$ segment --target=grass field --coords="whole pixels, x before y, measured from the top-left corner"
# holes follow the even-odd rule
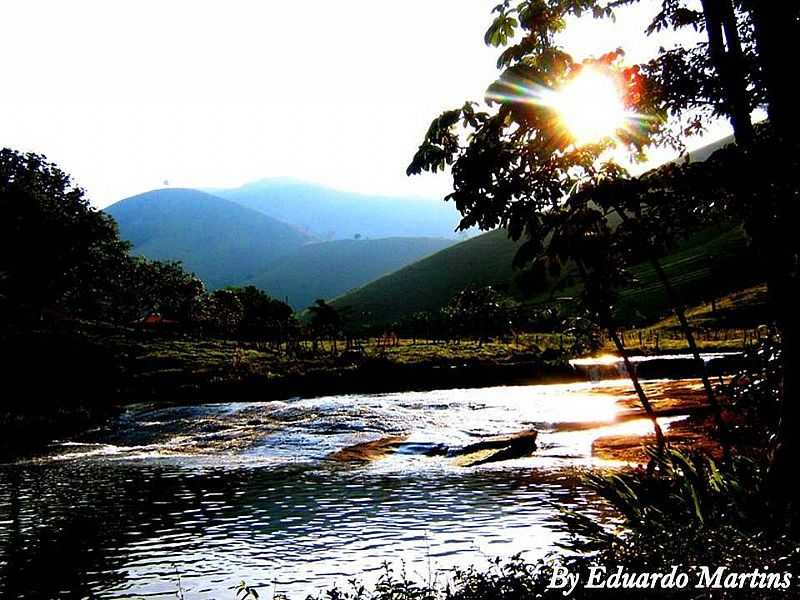
[[[183,339],[154,339],[131,347],[141,372],[178,369],[196,373],[222,372],[232,368],[263,374],[281,375],[292,370],[327,367],[341,364],[340,356],[345,347],[344,341],[338,341],[336,354],[330,341],[319,341],[316,355],[311,352],[312,342],[303,342],[301,352],[290,355],[261,343],[218,339],[199,340],[187,338]],[[503,362],[514,360],[533,351],[560,350],[570,345],[571,339],[566,335],[528,333],[515,340],[492,340],[482,344],[475,340],[463,340],[456,343],[425,340],[399,339],[395,345],[382,344],[379,338],[368,338],[357,343],[358,352],[368,359],[383,358],[397,364],[431,363],[450,364],[480,360]]]
[[[759,279],[755,262],[750,253],[744,233],[739,227],[721,231],[711,230],[698,234],[660,261],[663,269],[685,303],[691,305],[724,296],[742,287],[756,283]],[[637,321],[651,321],[670,313],[671,305],[652,264],[642,263],[631,270],[637,282],[621,292],[618,307],[619,316]]]
[[[181,339],[153,339],[127,349],[135,358],[133,370],[144,378],[170,374],[206,377],[248,375],[270,378],[277,378],[314,371],[347,368],[348,362],[342,354],[346,344],[340,340],[335,354],[330,341],[319,341],[316,355],[311,350],[312,342],[304,342],[299,352],[289,355],[262,343],[230,340],[185,338]],[[562,357],[568,356],[573,340],[569,335],[529,332],[512,339],[496,339],[480,344],[477,340],[467,339],[456,342],[435,342],[423,339],[399,339],[396,344],[387,345],[374,337],[358,341],[356,352],[365,360],[380,359],[399,365],[460,365],[477,361],[500,364],[537,359],[541,352],[551,351]],[[766,308],[766,291],[763,285],[724,295],[713,303],[704,303],[690,307],[687,311],[699,347],[703,350],[739,350],[755,342]],[[647,353],[687,351],[687,343],[674,315],[646,327],[625,329],[622,333],[626,348]],[[614,352],[613,346],[607,341],[601,351]],[[119,343],[130,345],[130,340],[119,339]]]
[[[707,302],[703,302],[687,308],[686,314],[699,348],[706,350],[738,350],[752,345],[764,334],[763,324],[769,322],[769,313],[766,285],[760,284],[726,294]],[[670,315],[648,326],[624,330],[623,338],[628,349],[650,352],[687,351],[689,346],[674,314]],[[614,351],[613,345],[607,341],[604,346],[604,351]]]

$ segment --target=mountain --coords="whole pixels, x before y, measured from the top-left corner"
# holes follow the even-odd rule
[[[493,285],[506,286],[512,279],[512,260],[518,245],[509,240],[504,230],[496,230],[449,247],[335,299],[332,303],[338,307],[349,306],[354,314],[371,313],[371,320],[377,323],[387,323],[418,311],[438,310],[460,291],[470,285],[486,286]]]
[[[495,230],[448,248],[335,299],[331,302],[339,308],[348,307],[355,314],[370,312],[373,324],[385,325],[418,311],[435,311],[442,307],[460,291],[469,285],[483,286],[492,285],[525,302],[536,304],[554,297],[573,297],[581,291],[577,276],[568,269],[558,281],[532,280],[531,271],[513,271],[511,265],[517,246],[506,237],[505,230]],[[720,224],[690,236],[659,262],[685,301],[696,302],[758,282],[761,275],[757,262],[750,252],[742,228],[727,224]],[[646,262],[631,268],[632,285],[620,291],[617,307],[617,315],[627,322],[649,321],[661,317],[670,307],[661,284],[652,266]]]
[[[453,240],[437,238],[386,238],[374,240],[339,240],[306,245],[283,257],[247,283],[263,289],[276,298],[285,299],[296,309],[304,309],[319,298],[331,298],[382,276],[453,244]]]
[[[387,324],[418,311],[438,310],[468,285],[486,286],[493,285],[532,302],[545,301],[550,293],[567,296],[578,291],[572,283],[574,275],[567,273],[558,285],[565,289],[554,290],[555,282],[542,281],[529,271],[513,271],[511,265],[518,245],[507,238],[505,231],[497,230],[473,238],[439,252],[333,300],[334,305],[341,307],[348,306],[356,313],[370,312],[375,324]],[[752,267],[742,231],[727,224],[695,235],[681,244],[672,255],[664,258],[662,265],[688,299],[696,297],[706,285],[708,289],[725,288],[725,279],[747,282],[752,280]],[[664,309],[662,289],[649,265],[641,265],[633,270],[641,284],[622,291],[619,308],[626,318],[651,318]],[[730,136],[713,142],[690,153],[688,159],[694,162],[703,161],[717,150],[733,142]],[[742,273],[730,274],[731,264],[742,260]],[[712,255],[715,259],[714,265],[708,260]],[[719,272],[727,273],[721,278]]]
[[[210,289],[233,285],[254,285],[279,298],[287,298],[296,309],[305,308],[316,299],[336,296],[453,244],[452,239],[422,237],[371,239],[353,239],[316,243],[310,236],[283,222],[224,198],[191,189],[164,189],[149,192],[119,201],[105,210],[118,222],[121,237],[132,243],[134,252],[152,259],[182,261],[187,269],[198,275]]]
[[[105,209],[117,222],[121,237],[131,242],[135,253],[153,259],[182,261],[186,269],[193,272],[203,280],[210,289],[239,284],[264,270],[266,265],[312,241],[312,237],[287,224],[254,210],[222,198],[192,189],[162,189],[148,192],[122,200]]]
[[[370,238],[409,237],[432,237],[458,239],[455,229],[461,217],[453,204],[434,199],[427,199],[364,195],[340,191],[288,178],[276,178],[257,181],[235,189],[214,189],[214,194],[283,221],[294,224],[321,240],[350,239],[357,235]]]

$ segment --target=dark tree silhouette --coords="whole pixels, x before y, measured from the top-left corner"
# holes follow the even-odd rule
[[[800,169],[800,113],[800,87],[787,71],[787,47],[795,42],[800,34],[800,7],[797,2],[772,2],[748,0],[742,4],[752,17],[754,36],[758,47],[760,71],[765,85],[768,111],[775,140],[774,152],[768,154],[771,164],[761,190],[746,205],[750,232],[768,259],[768,284],[783,345],[783,383],[780,421],[770,474],[770,487],[781,511],[791,502],[796,522],[800,513],[800,488],[794,484],[792,475],[800,458],[800,328],[800,313],[797,308],[797,300],[800,296],[800,275],[797,266],[800,261],[800,242],[796,230],[800,212],[800,186],[796,177]]]
[[[253,286],[226,288],[238,298],[242,306],[242,317],[239,328],[240,335],[246,338],[257,339],[267,338],[271,341],[280,341],[286,334],[289,328],[289,324],[295,314],[289,305],[270,296],[261,290]]]
[[[207,302],[204,311],[206,322],[213,332],[228,337],[237,337],[245,312],[242,301],[234,291],[224,289],[212,292],[207,298]]]
[[[608,3],[585,0],[504,2],[495,7],[496,17],[486,35],[487,44],[506,47],[497,64],[506,71],[487,96],[501,105],[493,114],[478,111],[472,103],[435,119],[408,172],[453,167],[454,191],[450,196],[464,216],[461,226],[506,227],[513,238],[528,237],[518,256],[521,263],[543,255],[554,227],[567,205],[563,200],[581,186],[589,197],[601,180],[613,180],[611,199],[602,208],[623,218],[622,234],[641,227],[640,207],[654,201],[657,207],[644,217],[669,232],[669,221],[658,199],[682,194],[681,209],[697,216],[742,218],[756,250],[765,258],[765,272],[785,348],[784,359],[783,411],[773,466],[774,482],[790,482],[786,471],[800,456],[800,369],[800,317],[795,305],[800,293],[800,240],[795,232],[800,210],[796,174],[800,168],[797,145],[800,140],[800,91],[785,70],[785,44],[800,34],[800,6],[792,2],[761,2],[754,0],[703,0],[699,6],[685,0],[652,1],[653,19],[645,34],[666,29],[691,28],[705,35],[696,45],[662,49],[652,61],[623,71],[624,81],[636,81],[633,109],[662,119],[640,140],[621,137],[622,142],[635,150],[647,143],[670,144],[682,150],[687,136],[703,132],[705,123],[716,116],[730,119],[738,146],[720,153],[707,169],[694,170],[685,164],[660,169],[646,180],[660,189],[656,195],[640,185],[632,201],[618,211],[621,193],[629,179],[625,173],[608,171],[599,178],[594,170],[599,154],[578,156],[547,128],[552,119],[547,110],[531,101],[531,90],[557,88],[576,65],[555,46],[555,35],[568,16],[610,17],[619,6],[640,3],[636,0],[618,0]],[[769,108],[772,135],[761,135],[753,125],[750,113],[757,107]],[[679,295],[662,279],[685,331],[690,332]],[[644,248],[658,273],[663,273],[657,261],[663,244],[658,240]],[[464,148],[454,127],[460,122],[472,134]],[[800,508],[797,493],[775,486],[777,495],[790,496]],[[688,191],[684,181],[699,182],[705,194]],[[576,200],[572,206],[586,208],[586,204]]]
[[[102,315],[106,298],[110,290],[123,284],[123,266],[127,260],[128,245],[119,239],[114,221],[103,213],[92,208],[82,189],[74,185],[69,176],[42,156],[1,149],[0,154],[0,271],[5,275],[0,281],[0,293],[17,320],[27,317],[40,318],[45,310],[55,310],[77,315],[94,317]]]
[[[448,313],[456,322],[456,328],[463,334],[476,337],[480,346],[492,337],[504,334],[510,331],[510,320],[508,308],[500,295],[494,288],[488,286],[483,288],[469,287],[461,291],[448,305]]]
[[[650,116],[636,128],[617,131],[620,143],[636,155],[648,144],[670,139],[663,125],[666,115],[660,105],[658,91],[639,69],[625,69],[618,66],[622,54],[617,51],[596,59],[579,62],[556,46],[555,37],[567,15],[580,15],[587,2],[561,3],[525,2],[512,9],[507,1],[494,9],[498,15],[486,34],[487,43],[506,46],[518,25],[524,32],[523,40],[505,49],[497,64],[504,72],[486,93],[492,112],[476,110],[474,102],[446,112],[433,121],[407,172],[411,174],[452,167],[454,190],[449,196],[462,214],[461,230],[477,225],[483,229],[505,228],[512,239],[525,238],[514,261],[517,266],[537,261],[555,275],[567,260],[577,264],[585,281],[584,299],[595,319],[618,341],[613,315],[613,287],[624,281],[623,265],[597,255],[616,246],[601,211],[591,207],[586,197],[575,192],[604,179],[620,168],[600,159],[614,143],[610,136],[581,145],[562,125],[557,108],[540,95],[564,87],[585,69],[597,70],[618,83],[628,109]],[[651,407],[628,360],[624,360],[641,402],[651,419],[660,446],[664,439]],[[468,134],[465,147],[455,126],[460,124]],[[625,349],[618,343],[619,352],[626,358]],[[598,248],[597,239],[606,245]]]
[[[335,307],[329,304],[324,299],[317,299],[313,305],[309,307],[310,321],[311,330],[314,337],[315,352],[318,339],[327,337],[331,344],[331,353],[336,354],[337,350],[336,339],[343,326],[344,322],[342,313]]]
[[[742,219],[756,249],[764,258],[765,273],[776,320],[783,344],[783,366],[782,407],[770,478],[770,488],[779,505],[793,503],[795,512],[800,511],[800,496],[796,487],[792,485],[790,473],[800,456],[800,368],[800,319],[795,302],[800,295],[800,277],[797,270],[800,248],[796,227],[800,213],[800,187],[797,180],[800,137],[800,90],[786,70],[786,47],[800,32],[800,5],[795,2],[768,2],[756,0],[702,0],[702,11],[696,11],[684,0],[663,1],[649,30],[667,27],[704,27],[708,44],[693,50],[693,59],[675,59],[679,51],[659,57],[662,81],[673,90],[672,98],[680,100],[671,107],[679,111],[700,102],[717,107],[716,113],[729,119],[734,130],[736,148],[723,157],[724,170],[716,170],[716,175],[727,180],[730,210]],[[759,135],[751,124],[750,111],[759,106],[767,107],[771,127],[764,128],[768,135]],[[623,0],[617,4],[628,4],[636,0]],[[695,68],[704,63],[705,69]],[[709,196],[711,202],[720,202]]]
[[[115,300],[118,312],[123,320],[135,319],[149,312],[157,312],[167,319],[176,321],[184,325],[189,325],[199,320],[203,306],[205,291],[203,283],[195,276],[186,272],[179,262],[152,261],[138,257],[132,257],[128,264],[126,281],[117,291]]]

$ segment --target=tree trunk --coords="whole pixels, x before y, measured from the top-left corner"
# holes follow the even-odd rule
[[[687,341],[688,346],[696,362],[701,366],[701,378],[708,402],[713,412],[725,458],[729,458],[730,454],[729,439],[730,437],[722,416],[721,408],[717,400],[713,387],[710,382],[705,361],[701,358],[690,326],[686,317],[684,304],[679,294],[672,285],[670,280],[657,258],[651,254],[649,260],[663,286],[668,299],[680,324],[682,332]],[[629,220],[629,216],[617,206],[613,206],[614,210],[624,222]]]
[[[628,354],[613,323],[608,307],[604,307],[597,315],[596,324],[606,329],[624,363],[626,370],[638,397],[648,417],[652,422],[660,456],[664,454],[665,446],[665,439],[653,409],[640,383],[635,369],[629,359]],[[581,260],[575,261],[584,282],[589,282],[589,275],[585,266]],[[651,472],[653,465],[652,460],[647,472]],[[563,352],[563,335],[561,335],[561,349]]]
[[[796,80],[786,68],[787,50],[797,40],[800,33],[797,3],[789,0],[752,0],[749,4],[749,10],[753,17],[756,41],[766,89],[769,117],[777,136],[796,145],[800,137],[800,116],[797,108],[800,104],[800,86],[797,86]]]
[[[744,72],[744,59],[736,23],[736,16],[730,0],[702,0],[703,9],[709,46],[709,54],[724,86],[730,119],[737,143],[743,146],[748,146],[754,141],[754,132],[750,114],[751,110]]]
[[[768,283],[770,295],[777,312],[777,324],[781,337],[783,355],[780,418],[767,480],[769,492],[780,520],[790,513],[800,518],[800,489],[796,484],[795,475],[800,456],[800,401],[800,371],[800,319],[795,302],[800,295],[800,284],[795,276],[789,274]],[[795,526],[800,525],[796,520]]]
[[[800,286],[797,269],[799,251],[793,226],[798,218],[798,198],[791,191],[797,184],[797,175],[792,166],[800,138],[800,87],[786,69],[787,49],[798,37],[800,30],[797,2],[755,0],[748,3],[748,8],[753,18],[756,41],[766,89],[769,119],[777,141],[775,164],[771,167],[779,189],[783,189],[785,195],[776,199],[777,223],[767,223],[763,234],[766,239],[768,266],[772,272],[768,285],[770,298],[777,313],[776,319],[783,346],[783,380],[779,426],[768,478],[768,485],[779,512],[784,513],[789,504],[793,504],[795,515],[800,511],[800,488],[794,485],[794,473],[800,461],[800,354],[800,324],[796,306]]]
[[[708,402],[713,412],[724,454],[726,459],[730,457],[729,433],[722,416],[722,411],[710,381],[706,364],[701,357],[685,313],[685,307],[678,293],[674,288],[657,258],[651,258],[651,263],[660,279],[671,304],[680,324],[681,328],[694,359],[701,366],[701,378]]]
[[[608,332],[618,352],[622,358],[629,377],[634,386],[637,395],[648,417],[652,422],[656,438],[659,453],[663,454],[665,443],[663,432],[658,422],[654,411],[642,387],[635,369],[630,361],[627,353],[620,339],[616,330],[612,327],[608,327]]]

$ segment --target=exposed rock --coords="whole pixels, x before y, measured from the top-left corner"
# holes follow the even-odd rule
[[[389,454],[396,452],[399,447],[404,443],[408,436],[392,436],[353,445],[334,452],[328,455],[329,459],[340,462],[368,462],[382,458]]]
[[[537,448],[536,440],[539,434],[535,429],[515,434],[490,438],[477,443],[468,445],[460,449],[450,451],[447,455],[455,458],[458,465],[467,467],[515,459],[530,456]]]
[[[340,462],[360,462],[364,463],[379,459],[393,453],[418,454],[426,456],[444,456],[455,459],[456,464],[460,466],[473,466],[530,456],[536,449],[537,431],[531,430],[509,435],[493,437],[460,448],[452,449],[443,444],[416,444],[406,442],[408,436],[390,436],[349,446],[328,455],[329,459]]]

